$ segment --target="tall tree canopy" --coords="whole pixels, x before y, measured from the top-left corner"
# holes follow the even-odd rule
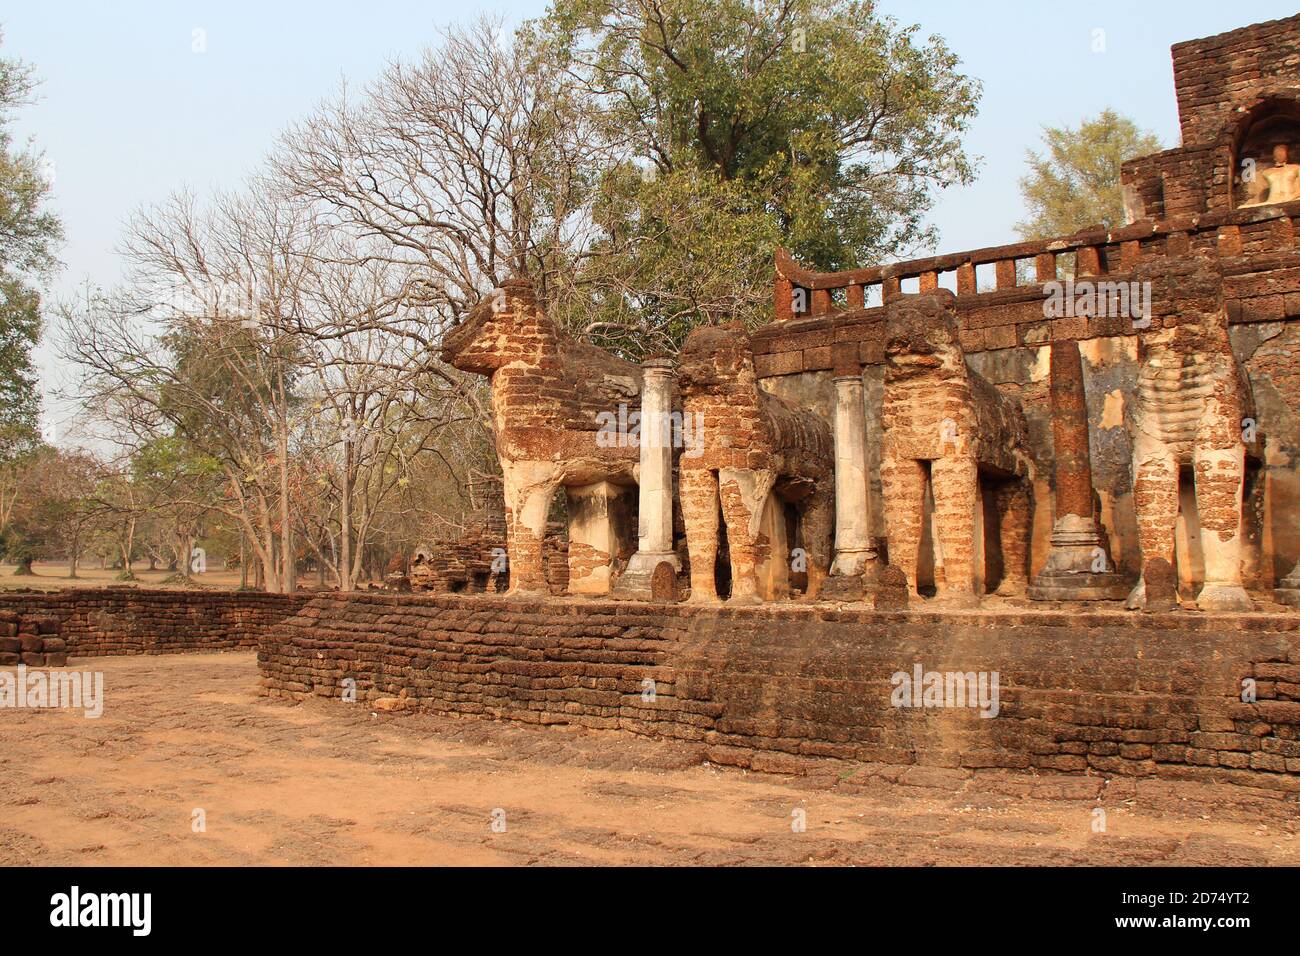
[[[1029,172],[1019,182],[1028,217],[1015,227],[1023,239],[1036,239],[1064,235],[1095,225],[1113,227],[1123,224],[1124,218],[1120,173],[1122,163],[1132,158],[1159,151],[1162,147],[1156,135],[1142,130],[1128,117],[1109,109],[1073,129],[1069,127],[1046,127],[1043,132],[1044,154],[1028,151]]]
[[[14,144],[11,128],[14,110],[29,103],[37,83],[29,66],[16,59],[0,58],[0,461],[35,442],[40,399],[31,354],[39,336],[41,302],[38,283],[56,264],[54,249],[63,234],[59,219],[45,207],[51,186],[38,153]]]
[[[695,323],[737,317],[754,322],[769,316],[771,253],[782,242],[815,268],[835,269],[877,262],[934,242],[936,233],[923,222],[937,188],[970,181],[973,166],[960,140],[976,110],[980,84],[959,72],[959,61],[938,36],[924,39],[867,3],[831,0],[557,0],[546,18],[530,26],[523,39],[541,59],[568,64],[569,84],[586,100],[608,154],[591,210],[601,238],[577,260],[570,317],[583,331],[629,350],[673,346]]]

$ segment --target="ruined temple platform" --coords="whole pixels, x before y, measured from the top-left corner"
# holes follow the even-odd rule
[[[615,731],[700,745],[711,762],[803,776],[858,763],[968,771],[990,768],[1198,780],[1251,786],[1294,799],[1300,791],[1300,617],[1292,612],[1218,615],[1185,611],[1148,615],[1116,610],[1016,608],[945,611],[878,612],[864,607],[784,604],[730,608],[564,599],[530,601],[491,596],[365,596],[318,595],[261,635],[259,661],[265,694],[289,698],[342,698],[347,689],[384,710],[431,712]],[[975,707],[893,706],[894,676],[918,667],[924,672],[999,675],[997,716],[983,717]]]
[[[805,776],[858,772],[864,766],[964,775],[990,769],[1242,785],[1293,801],[1300,792],[1300,615],[1293,610],[1244,614],[1134,613],[1115,608],[1019,606],[995,599],[979,610],[876,611],[864,606],[786,603],[732,608],[587,599],[520,600],[502,596],[324,592],[290,595],[113,588],[1,596],[0,617],[19,646],[56,642],[73,668],[102,657],[256,648],[262,694],[292,700],[321,698],[341,708],[349,695],[375,711],[472,717],[603,731],[688,745],[714,764]],[[916,672],[998,677],[996,715],[973,706],[895,706],[896,675]],[[33,668],[41,651],[22,650],[21,661]]]

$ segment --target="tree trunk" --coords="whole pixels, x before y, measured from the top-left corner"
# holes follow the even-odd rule
[[[340,510],[340,519],[341,525],[339,571],[341,593],[354,589],[354,576],[351,551],[352,529],[351,519],[352,515],[352,440],[345,436],[344,441],[345,460],[343,468]]]
[[[127,523],[127,531],[125,539],[122,544],[122,548],[123,564],[124,568],[122,576],[122,580],[134,580],[135,576],[133,572],[132,561],[131,555],[133,550],[135,527],[135,520],[133,519]]]
[[[190,581],[192,577],[195,546],[195,538],[183,532],[177,532],[175,536],[176,562],[179,568],[179,573],[186,582]],[[206,573],[206,556],[202,571]]]
[[[294,593],[296,589],[296,554],[293,542],[292,509],[289,493],[289,469],[287,404],[284,403],[285,387],[282,367],[278,377],[278,385],[284,412],[281,417],[279,436],[281,518],[282,565],[283,571],[281,579],[283,593]]]
[[[80,545],[80,534],[74,534],[71,538],[69,552],[69,579],[75,579],[79,578],[77,573]]]

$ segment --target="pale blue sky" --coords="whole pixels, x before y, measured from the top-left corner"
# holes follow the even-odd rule
[[[469,0],[458,4],[381,0],[358,2],[133,2],[109,3],[0,0],[4,55],[24,58],[44,77],[40,103],[20,114],[19,135],[31,135],[56,166],[55,205],[64,220],[68,238],[60,256],[67,266],[51,292],[66,297],[87,280],[110,286],[120,273],[113,251],[123,219],[136,207],[186,185],[198,191],[235,184],[257,165],[279,130],[336,89],[342,76],[359,85],[373,77],[387,60],[410,55],[435,40],[437,26],[485,12],[500,13],[511,23],[543,13],[545,0]],[[901,21],[943,36],[971,74],[984,82],[984,97],[966,146],[984,159],[975,185],[945,193],[930,218],[940,229],[940,252],[1011,242],[1022,207],[1017,187],[1026,148],[1036,145],[1042,125],[1072,124],[1109,106],[1127,113],[1171,147],[1179,142],[1169,48],[1174,43],[1296,13],[1292,0],[1262,0],[1240,5],[1214,0],[1075,4],[978,0],[892,1],[878,6]],[[48,393],[60,381],[46,345],[39,351]],[[206,52],[193,52],[195,29],[206,31]],[[1093,52],[1095,30],[1104,30],[1105,52]]]

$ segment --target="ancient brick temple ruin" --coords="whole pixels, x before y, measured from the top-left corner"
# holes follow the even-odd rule
[[[749,337],[729,329],[704,329],[687,342],[678,366],[658,358],[641,369],[559,337],[521,284],[506,285],[496,311],[483,305],[448,340],[448,361],[492,376],[517,592],[538,592],[537,526],[552,493],[562,485],[569,502],[569,593],[643,595],[653,565],[666,560],[688,580],[694,603],[729,590],[735,602],[798,596],[861,600],[886,562],[902,568],[911,592],[971,605],[990,592],[1039,600],[1120,600],[1144,606],[1143,564],[1160,557],[1174,566],[1180,595],[1205,610],[1250,610],[1261,601],[1300,602],[1300,493],[1294,460],[1300,451],[1300,258],[1294,226],[1300,203],[1300,18],[1292,17],[1173,47],[1183,145],[1124,164],[1125,226],[837,273],[812,273],[777,251],[774,322]],[[684,441],[598,442],[598,416],[639,402],[646,431]],[[720,528],[729,560],[715,568]],[[579,349],[585,374],[569,371]],[[794,588],[784,563],[804,575]],[[633,550],[633,515],[641,531]]]
[[[861,376],[868,447],[891,448],[898,440],[889,410],[893,313],[910,298],[950,291],[966,366],[1025,412],[1029,466],[1033,521],[1026,566],[1002,524],[1000,543],[985,520],[975,535],[977,591],[1028,573],[1031,597],[1045,599],[1116,598],[1131,585],[1130,605],[1141,606],[1143,562],[1161,556],[1176,568],[1180,590],[1207,610],[1249,610],[1247,590],[1295,602],[1300,539],[1295,461],[1300,433],[1296,346],[1300,338],[1300,257],[1293,223],[1300,206],[1300,167],[1291,162],[1300,147],[1300,17],[1174,46],[1173,59],[1183,135],[1181,147],[1128,162],[1122,170],[1128,222],[1122,227],[839,273],[812,273],[778,256],[776,302],[778,322],[755,335],[755,363],[764,388],[832,414],[845,372]],[[935,465],[942,455],[906,455],[931,462],[926,505],[899,496],[893,462],[867,461],[872,540],[919,585],[941,587],[952,572],[942,532],[915,563],[911,543],[928,514],[939,516],[949,492]],[[993,517],[1004,491],[981,477],[976,517]],[[994,440],[995,430],[964,437],[955,416],[942,418],[961,440]],[[856,350],[857,367],[846,369],[843,354]]]
[[[444,360],[490,379],[496,446],[504,477],[504,517],[459,544],[427,550],[411,581],[430,590],[496,591],[504,581],[484,549],[507,551],[509,594],[316,596],[262,635],[258,657],[267,694],[338,697],[345,683],[389,709],[420,709],[608,729],[695,742],[710,762],[797,773],[836,759],[971,775],[989,768],[1201,779],[1265,788],[1300,800],[1300,521],[1300,257],[1295,228],[1300,196],[1300,16],[1177,45],[1172,51],[1183,144],[1123,166],[1128,223],[1064,236],[832,273],[813,272],[777,251],[773,322],[750,334],[733,324],[696,329],[678,355],[632,364],[561,335],[523,279],[498,289],[445,337]],[[921,672],[1001,676],[997,720],[957,707],[901,709],[890,694],[892,677]],[[83,616],[67,609],[71,649]]]
[[[911,592],[971,606],[989,593],[1040,600],[1119,600],[1144,605],[1143,564],[1158,557],[1172,564],[1180,596],[1206,610],[1248,610],[1277,601],[1300,604],[1300,489],[1294,463],[1300,447],[1300,256],[1294,228],[1300,196],[1300,17],[1174,46],[1173,57],[1183,145],[1124,164],[1127,224],[1114,228],[835,273],[813,273],[778,251],[774,297],[776,321],[750,336],[722,327],[693,334],[676,363],[657,357],[640,368],[558,334],[522,280],[506,284],[449,335],[443,355],[452,365],[491,376],[497,445],[504,474],[512,593],[557,591],[544,574],[540,542],[552,498],[562,487],[568,507],[568,593],[647,597],[651,572],[664,561],[679,573],[691,600],[863,599],[886,562],[902,569]],[[633,422],[630,433],[605,434],[601,419]]]

